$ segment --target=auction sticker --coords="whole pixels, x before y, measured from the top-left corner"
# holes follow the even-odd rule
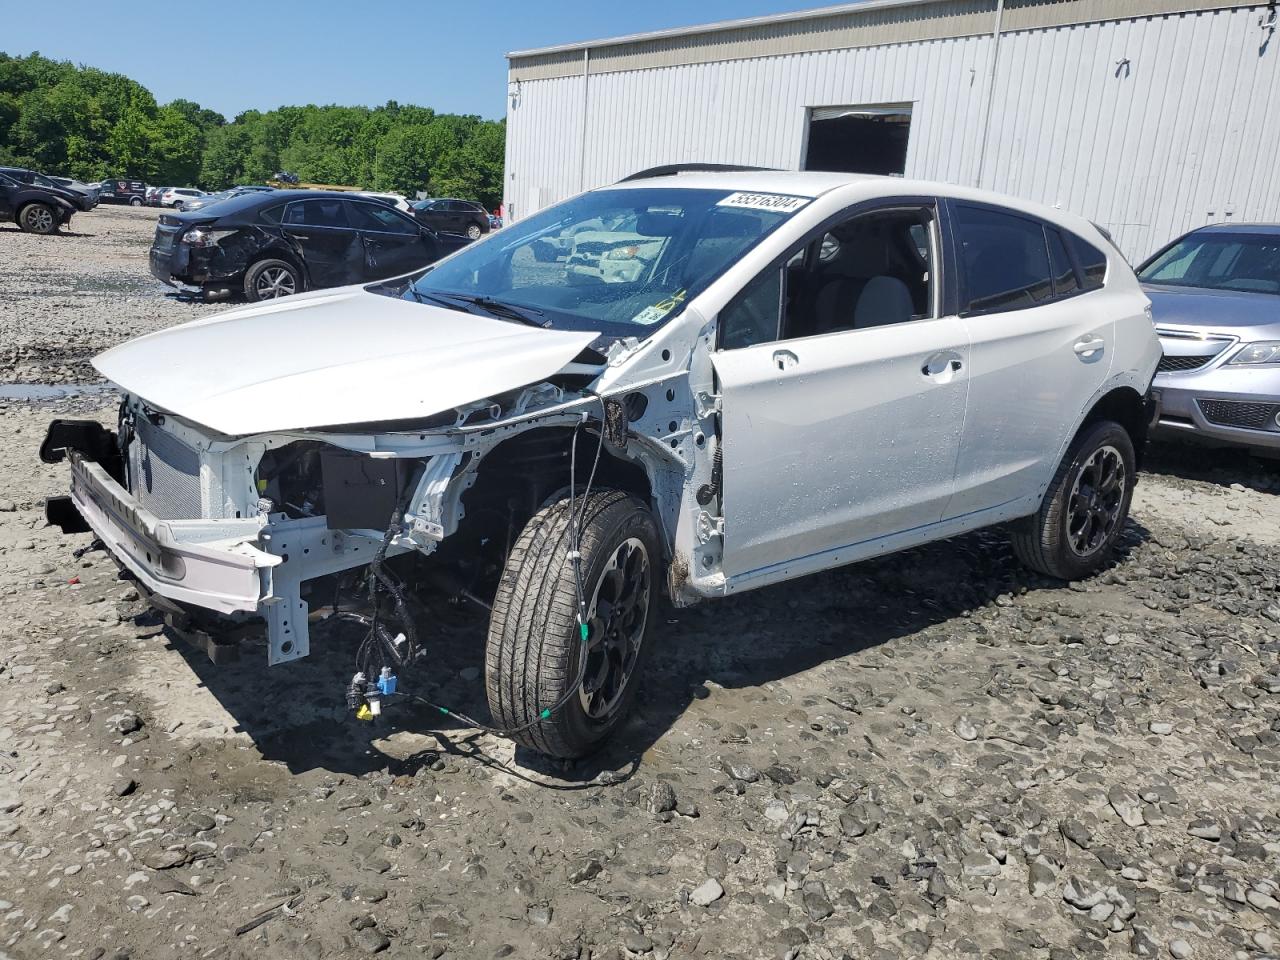
[[[769,210],[785,213],[793,213],[809,203],[812,198],[797,196],[767,193],[758,193],[736,192],[718,201],[717,206]]]

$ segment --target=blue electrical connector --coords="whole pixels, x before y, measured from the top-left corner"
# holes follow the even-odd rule
[[[390,696],[396,693],[397,681],[397,677],[391,671],[390,667],[383,667],[381,671],[376,685],[383,696]]]

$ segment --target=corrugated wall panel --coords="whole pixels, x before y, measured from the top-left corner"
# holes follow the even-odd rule
[[[1075,211],[1110,229],[1125,254],[1136,260],[1185,230],[1215,219],[1280,221],[1280,39],[1263,48],[1256,7],[1008,32],[1002,36],[981,185]],[[981,35],[614,72],[590,76],[583,163],[583,77],[522,81],[509,114],[507,204],[515,218],[584,189],[663,163],[700,161],[794,168],[802,161],[808,107],[909,102],[913,115],[906,175],[969,184],[978,183],[993,38]]]

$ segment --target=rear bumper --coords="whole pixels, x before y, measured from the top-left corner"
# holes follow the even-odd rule
[[[149,592],[181,604],[187,604],[226,614],[258,611],[261,601],[270,594],[269,569],[281,563],[283,558],[261,551],[255,544],[263,526],[258,520],[196,521],[162,521],[146,509],[99,465],[75,451],[69,453],[72,474],[71,501],[83,518],[116,559],[129,569]]]

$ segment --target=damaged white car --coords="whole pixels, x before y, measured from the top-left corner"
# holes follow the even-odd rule
[[[494,725],[531,748],[565,758],[589,753],[618,725],[635,693],[661,595],[681,606],[1010,521],[1016,553],[1033,568],[1057,578],[1083,578],[1106,563],[1125,522],[1148,418],[1145,397],[1160,355],[1146,300],[1125,261],[1090,223],[1061,212],[954,186],[856,175],[741,171],[642,177],[578,196],[519,222],[409,278],[308,294],[228,312],[135,339],[96,358],[96,367],[125,392],[116,432],[84,420],[52,423],[41,456],[71,462],[72,496],[49,501],[48,518],[69,531],[90,529],[161,607],[218,640],[265,622],[271,665],[309,655],[309,623],[318,616],[350,616],[367,628],[347,698],[363,717],[413,688],[409,668],[434,642],[412,599],[418,586],[433,581],[491,608],[485,682]],[[596,278],[535,250],[579,224],[626,222],[633,238],[600,252],[621,265]]]

